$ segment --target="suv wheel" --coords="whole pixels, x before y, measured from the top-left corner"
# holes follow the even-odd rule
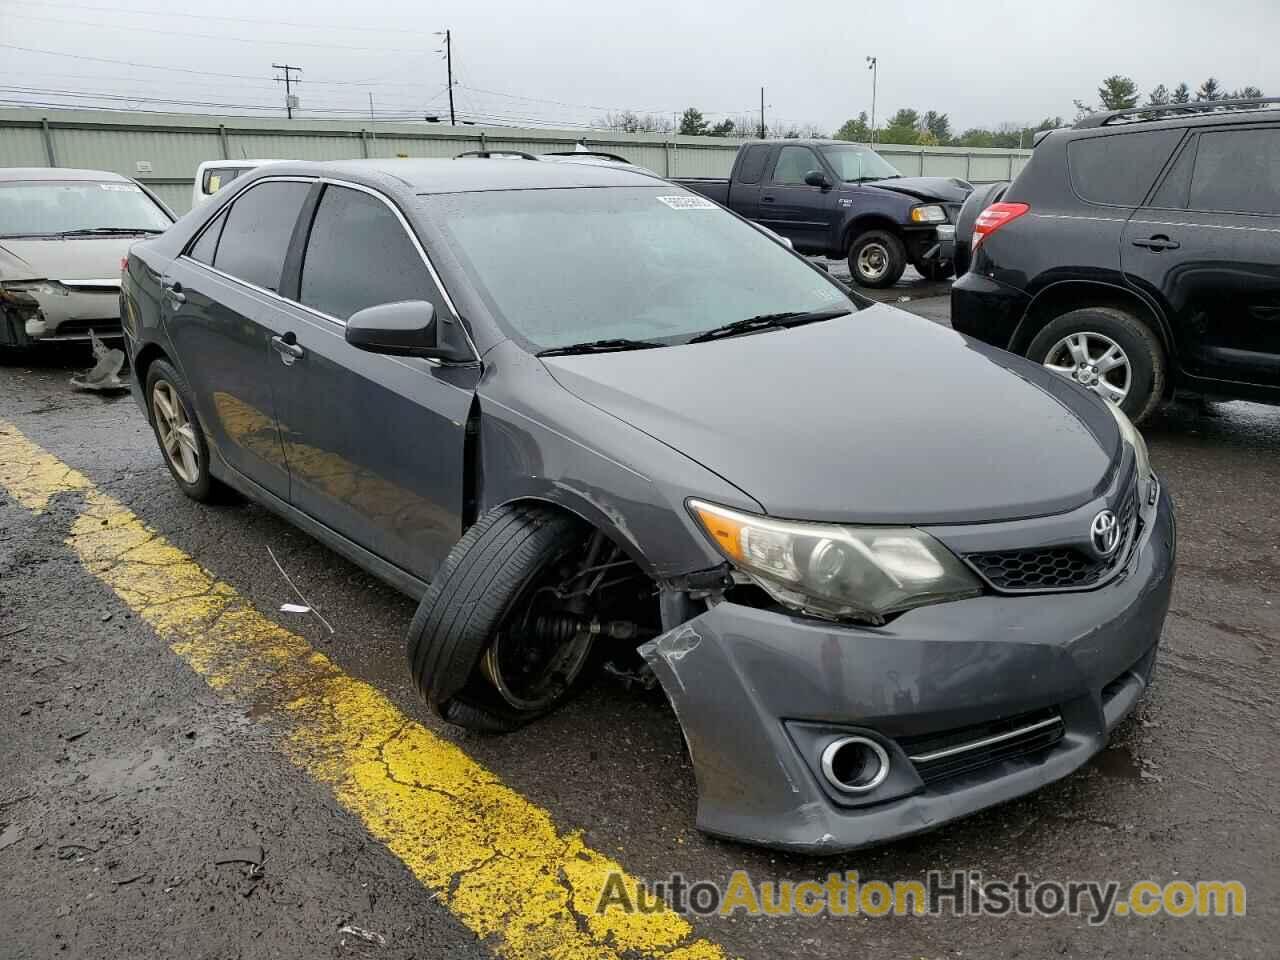
[[[1027,356],[1054,372],[1092,390],[1118,406],[1136,423],[1147,417],[1158,403],[1164,391],[1166,361],[1163,349],[1154,332],[1144,323],[1125,311],[1109,307],[1089,307],[1068,312],[1056,318],[1040,331],[1029,346]]]
[[[891,232],[880,230],[871,230],[857,236],[851,244],[848,258],[851,277],[858,285],[871,288],[884,288],[892,286],[899,280],[907,265],[907,258],[905,248],[901,240]]]

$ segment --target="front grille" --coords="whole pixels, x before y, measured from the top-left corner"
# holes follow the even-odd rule
[[[928,784],[976,771],[1001,762],[1038,753],[1052,747],[1065,736],[1065,727],[1057,708],[1046,708],[992,722],[970,726],[927,736],[899,739],[899,744],[907,754],[921,779]]]
[[[1137,529],[1137,493],[1135,488],[1125,500],[1117,517],[1121,531],[1120,547],[1108,558],[1099,558],[1074,546],[1060,546],[1033,549],[996,551],[969,554],[964,558],[993,588],[1005,592],[1039,592],[1053,590],[1079,590],[1096,586],[1117,569],[1128,555]]]

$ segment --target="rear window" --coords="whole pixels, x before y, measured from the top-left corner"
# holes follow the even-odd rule
[[[1160,130],[1093,137],[1071,141],[1068,146],[1068,163],[1073,190],[1083,199],[1096,203],[1137,206],[1142,201],[1182,135],[1182,130]]]
[[[1192,209],[1267,214],[1280,214],[1280,128],[1261,128],[1250,130],[1236,130],[1201,134],[1196,155],[1194,173],[1192,177],[1189,205]]]
[[[295,224],[311,185],[305,182],[289,181],[268,181],[251,187],[234,201],[218,242],[214,266],[227,274],[273,292],[278,291],[286,254]]]

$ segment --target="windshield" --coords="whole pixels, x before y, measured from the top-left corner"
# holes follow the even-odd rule
[[[163,231],[171,224],[169,218],[141,188],[130,182],[72,181],[20,181],[0,184],[0,236],[41,236],[81,230],[120,230],[127,229]]]
[[[842,181],[849,181],[885,179],[902,176],[898,170],[876,153],[868,148],[850,144],[846,145],[827,144],[819,147],[826,158]]]
[[[750,317],[777,313],[859,309],[839,287],[766,235],[704,199],[666,183],[655,187],[512,190],[441,195],[422,198],[428,212],[448,235],[460,263],[506,333],[536,351],[596,340],[619,339],[665,344],[685,342],[699,333]]]

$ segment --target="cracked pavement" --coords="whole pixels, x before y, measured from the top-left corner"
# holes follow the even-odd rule
[[[1089,768],[1033,795],[913,840],[827,861],[777,854],[708,839],[692,829],[695,787],[678,725],[664,701],[602,678],[564,710],[510,737],[482,738],[437,725],[410,689],[402,645],[413,604],[256,505],[205,507],[186,501],[168,477],[149,429],[131,399],[71,393],[65,381],[86,359],[74,351],[42,351],[21,364],[0,365],[0,415],[58,460],[34,466],[40,483],[0,482],[0,881],[6,956],[99,955],[229,957],[373,955],[456,958],[489,956],[511,929],[529,931],[522,945],[537,956],[539,924],[552,922],[597,955],[620,947],[589,902],[603,863],[616,860],[634,877],[726,880],[739,867],[757,879],[820,880],[830,870],[858,870],[865,880],[921,879],[928,869],[971,869],[1007,879],[1024,870],[1037,879],[1241,879],[1249,885],[1249,917],[1239,920],[1129,919],[1091,928],[1081,920],[938,918],[739,918],[694,921],[692,932],[637,941],[650,954],[709,941],[735,957],[885,957],[1271,957],[1280,934],[1280,782],[1276,647],[1280,632],[1280,410],[1242,403],[1163,409],[1143,430],[1178,508],[1180,569],[1152,692]],[[273,565],[266,547],[337,631],[331,636],[313,617],[279,612],[294,596]],[[903,306],[939,319],[946,299],[909,287]],[[385,936],[385,948],[340,931],[347,923]],[[260,845],[262,864],[214,861]],[[0,476],[15,467],[0,437]]]

